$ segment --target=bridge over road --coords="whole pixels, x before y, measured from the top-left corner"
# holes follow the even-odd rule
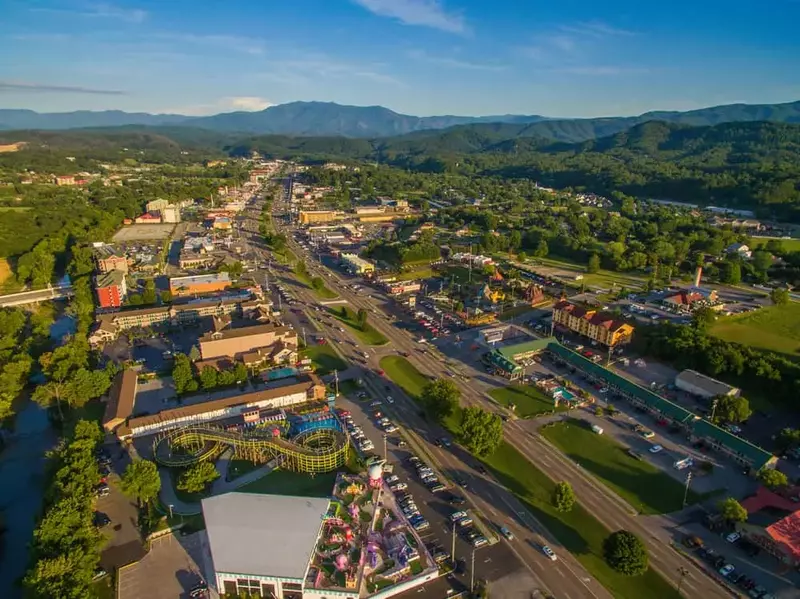
[[[22,292],[0,296],[0,307],[9,307],[37,303],[71,297],[74,293],[71,285],[61,285],[63,286],[50,287],[40,290]]]

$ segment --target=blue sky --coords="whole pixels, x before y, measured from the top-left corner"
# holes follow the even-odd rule
[[[681,110],[735,102],[764,103],[800,100],[800,39],[795,30],[800,14],[800,0],[672,0],[668,2],[573,0],[201,0],[120,0],[114,3],[77,0],[0,0],[0,107],[53,111],[112,109],[199,114],[258,109],[295,100],[317,100],[359,105],[383,105],[399,112],[418,115],[451,114],[478,115],[512,113],[570,116],[630,115],[656,109]]]

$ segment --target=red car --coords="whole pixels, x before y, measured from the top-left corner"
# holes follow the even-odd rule
[[[384,376],[385,375],[385,371],[381,369],[377,371],[380,376]]]

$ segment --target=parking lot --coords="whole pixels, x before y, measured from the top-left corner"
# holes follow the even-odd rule
[[[397,482],[407,486],[399,492],[411,495],[421,515],[430,523],[430,527],[419,533],[432,553],[442,553],[451,554],[455,530],[455,557],[457,565],[455,578],[463,584],[469,584],[469,571],[472,557],[473,547],[467,538],[467,533],[472,530],[479,534],[480,526],[487,526],[482,522],[465,527],[453,526],[450,521],[450,514],[464,509],[475,522],[479,517],[465,506],[460,504],[464,494],[459,487],[452,487],[438,493],[433,493],[423,484],[409,459],[413,454],[409,447],[399,447],[397,443],[401,438],[396,433],[388,436],[386,446],[389,463],[393,465],[393,472],[386,477],[398,476]],[[528,598],[536,583],[508,546],[506,540],[500,539],[497,543],[475,549],[475,579],[485,579],[493,582],[493,591],[503,594],[497,596]],[[354,423],[361,427],[366,437],[372,440],[375,448],[371,453],[384,456],[383,432],[374,424],[375,418],[370,416],[376,409],[381,410],[381,405],[370,409],[371,397],[362,401],[341,397],[337,401],[337,405],[351,413]],[[494,531],[493,538],[499,537],[499,532]]]
[[[207,559],[207,547],[205,530],[186,536],[179,536],[168,534],[152,541],[149,553],[136,563],[121,569],[118,574],[118,599],[140,599],[144,597],[151,599],[187,599],[192,588],[202,580],[208,580],[203,573]]]
[[[176,225],[172,224],[132,224],[121,228],[113,237],[113,242],[120,243],[138,241],[158,241],[168,239]]]

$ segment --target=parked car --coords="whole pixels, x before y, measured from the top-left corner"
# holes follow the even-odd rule
[[[730,575],[735,571],[735,567],[731,564],[726,564],[721,568],[719,569],[719,573],[723,576],[727,577]]]
[[[726,540],[730,543],[734,543],[738,542],[741,538],[741,534],[737,532],[732,532],[726,536]]]

